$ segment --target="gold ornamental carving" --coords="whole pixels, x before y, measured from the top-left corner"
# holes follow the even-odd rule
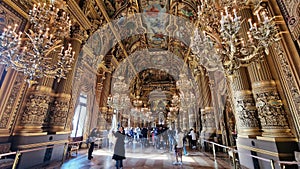
[[[68,118],[69,107],[70,99],[59,99],[61,98],[54,100],[51,106],[49,113],[49,122],[50,128],[53,128],[54,126],[59,127],[57,126],[63,127],[65,126]]]
[[[250,100],[238,100],[236,104],[236,109],[237,123],[238,123],[240,128],[258,127],[259,125],[257,118],[258,117],[257,112],[255,108],[255,104],[253,99],[248,99]]]
[[[286,116],[282,106],[282,103],[277,92],[275,91],[270,91],[272,92],[268,92],[260,93],[256,94],[256,107],[258,108],[259,116],[260,121],[263,128],[280,128],[278,129],[285,128],[289,128]]]
[[[300,128],[300,93],[298,85],[297,87],[296,79],[292,72],[293,72],[291,66],[288,61],[287,58],[288,58],[282,47],[279,43],[275,43],[274,45],[275,55],[276,53],[276,58],[278,58],[278,61],[281,66],[281,70],[283,78],[281,79],[286,82],[285,83],[287,87],[285,88],[286,92],[290,95],[290,98],[288,98],[291,102],[291,106],[289,107],[295,107],[291,110],[295,113],[292,114],[294,118],[294,122],[297,130],[299,134]]]
[[[257,82],[252,84],[254,96],[255,97],[256,107],[258,111],[258,116],[263,132],[263,136],[268,136],[275,137],[279,136],[281,137],[286,136],[290,136],[291,135],[286,113],[283,108],[283,105],[280,97],[277,91],[275,82],[273,81],[260,81],[262,82]]]
[[[291,0],[287,1],[277,1],[280,8],[288,26],[291,32],[291,34],[294,40],[295,40],[299,39],[300,35],[300,13],[299,15],[300,1],[298,0]]]
[[[237,91],[235,94],[235,104],[237,127],[239,132],[239,136],[244,136],[242,135],[248,136],[253,135],[260,135],[259,131],[259,127],[258,114],[255,106],[255,102],[252,94],[251,91],[247,90],[243,90],[241,91]]]
[[[42,126],[43,123],[48,109],[48,104],[50,101],[50,96],[36,93],[32,93],[34,94],[30,94],[28,99],[25,105],[25,109],[20,118],[20,125],[23,126]]]

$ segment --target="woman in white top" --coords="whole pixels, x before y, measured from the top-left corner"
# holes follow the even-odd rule
[[[182,151],[184,144],[183,146],[183,141],[184,135],[182,131],[181,132],[181,128],[179,128],[177,129],[176,138],[175,152],[176,158],[176,162],[172,163],[176,165],[179,164],[177,165],[182,165]],[[178,161],[178,157],[180,158],[180,162]]]
[[[196,147],[196,134],[192,128],[190,131],[190,134],[189,134],[192,138],[192,148],[195,149]]]

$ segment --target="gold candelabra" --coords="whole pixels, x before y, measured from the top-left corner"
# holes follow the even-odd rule
[[[57,4],[61,5],[60,0],[53,4],[35,4],[29,14],[30,29],[23,34],[22,32],[16,33],[18,25],[10,26],[4,29],[0,37],[0,64],[5,65],[6,69],[11,68],[24,73],[29,81],[34,81],[38,78],[44,77],[57,78],[58,82],[62,78],[66,78],[66,74],[70,70],[73,63],[75,54],[72,50],[71,44],[68,44],[66,48],[64,45],[64,39],[69,37],[71,24],[70,18],[69,18],[64,10],[56,7]]]

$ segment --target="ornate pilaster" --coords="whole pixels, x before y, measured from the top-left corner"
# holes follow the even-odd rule
[[[23,111],[21,111],[15,131],[16,134],[25,133],[42,133],[42,127],[49,107],[49,103],[52,97],[48,94],[51,92],[51,88],[49,88],[41,86],[34,86],[29,89],[26,101],[25,102]]]
[[[235,76],[230,79],[230,84],[233,96],[234,106],[234,107],[236,114],[235,116],[237,125],[238,135],[240,137],[254,137],[260,135],[258,117],[257,111],[255,106],[255,102],[251,91],[250,88],[248,77],[245,68],[241,68],[235,72]]]
[[[15,71],[10,69],[6,73],[5,78],[0,89],[0,136],[9,136],[13,131],[14,123],[16,119],[18,112],[19,107],[21,107],[21,102],[24,96],[23,95],[27,89],[27,85],[22,74],[20,74]]]
[[[254,94],[257,110],[258,108],[258,115],[261,125],[263,131],[262,136],[273,137],[288,137],[292,136],[288,123],[288,120],[285,112],[282,106],[282,102],[277,90],[276,85],[274,80],[272,80],[272,76],[267,62],[263,60],[263,62],[251,64],[248,68],[250,73],[250,77],[252,84],[252,89]]]
[[[217,100],[216,87],[215,80],[210,79],[209,82],[210,89],[211,93],[213,109],[213,113],[215,122],[216,133],[219,134],[221,134],[220,127],[219,113],[220,109],[219,111],[219,106],[220,102],[219,104]],[[211,76],[208,77],[212,78]],[[211,71],[210,73],[212,73]]]

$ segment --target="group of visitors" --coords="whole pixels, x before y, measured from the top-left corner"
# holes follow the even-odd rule
[[[114,152],[112,157],[116,162],[116,169],[122,169],[123,165],[123,160],[126,159],[125,154],[125,139],[132,137],[135,140],[141,137],[141,141],[142,145],[147,145],[151,139],[148,136],[152,137],[152,142],[154,147],[158,149],[166,149],[167,145],[170,152],[175,152],[176,161],[172,164],[177,165],[182,165],[182,155],[188,155],[186,148],[187,140],[191,149],[196,149],[196,140],[197,140],[195,131],[191,128],[189,132],[183,132],[180,127],[176,130],[171,129],[173,128],[166,129],[160,126],[161,127],[150,129],[145,128],[134,130],[139,132],[135,133],[140,135],[135,137],[132,129],[125,131],[123,126],[119,126],[117,131],[112,131],[112,133],[116,139],[114,148]],[[88,137],[89,148],[88,153],[88,158],[90,161],[93,157],[92,155],[94,147],[94,143],[98,132],[97,128],[94,128]]]

